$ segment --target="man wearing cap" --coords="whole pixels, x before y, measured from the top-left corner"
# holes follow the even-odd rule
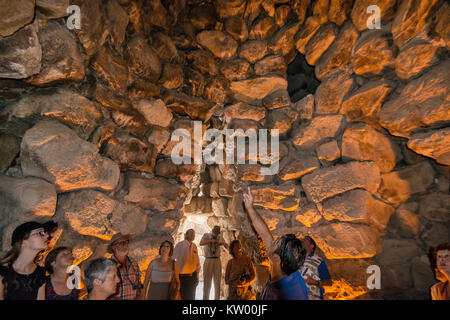
[[[203,267],[204,277],[203,300],[209,300],[210,289],[212,280],[214,281],[215,295],[215,300],[220,300],[220,289],[222,274],[222,267],[220,257],[220,247],[223,246],[228,250],[228,246],[223,239],[220,234],[220,226],[214,226],[211,233],[205,233],[200,241],[200,245],[203,246],[205,257],[205,261]]]
[[[36,265],[34,261],[37,255],[48,246],[48,227],[51,224],[43,224],[33,221],[20,224],[13,232],[11,242],[12,249],[0,261],[0,300],[43,300],[45,297],[45,268]]]
[[[120,281],[118,292],[110,299],[117,300],[133,300],[141,298],[141,288],[142,290],[140,271],[139,266],[135,260],[128,256],[129,250],[130,235],[125,235],[118,233],[114,235],[108,248],[108,252],[113,254],[111,259],[117,262]]]

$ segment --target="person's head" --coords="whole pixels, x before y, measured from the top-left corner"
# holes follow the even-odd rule
[[[162,242],[159,249],[159,254],[160,256],[164,256],[166,255],[169,257],[171,257],[173,253],[173,246],[172,242],[166,240]]]
[[[272,247],[269,251],[269,254],[272,258],[273,263],[277,264],[280,268],[286,275],[290,275],[297,270],[303,265],[306,255],[306,251],[302,244],[302,242],[292,234],[287,234],[282,237],[274,241]]]
[[[0,260],[0,264],[9,264],[14,262],[24,250],[30,254],[37,255],[41,251],[47,248],[48,244],[48,239],[49,237],[45,229],[46,224],[41,224],[35,221],[31,221],[22,224],[15,228],[12,234],[11,241],[11,245],[12,249]]]
[[[212,230],[212,234],[216,236],[218,236],[220,233],[220,226],[214,226]]]
[[[185,240],[187,240],[191,242],[193,242],[195,238],[195,231],[192,229],[188,229],[185,233]]]
[[[45,259],[44,263],[47,271],[52,274],[57,270],[67,270],[68,267],[73,264],[73,258],[71,249],[67,247],[57,247],[49,252]]]
[[[314,240],[309,236],[305,236],[302,240],[302,243],[308,255],[315,252],[316,246],[316,244]]]
[[[129,251],[129,247],[130,235],[124,235],[120,233],[117,233],[112,237],[110,245],[108,247],[108,252],[113,254],[117,257],[125,256],[127,255]]]
[[[450,278],[450,243],[444,243],[435,247],[433,251],[437,269],[441,275],[442,276],[446,276],[447,280],[449,280]]]
[[[116,262],[110,259],[104,258],[100,258],[92,261],[85,270],[85,285],[87,289],[88,293],[90,293],[94,291],[100,295],[107,297],[111,296],[116,292],[118,283],[120,282],[120,278],[117,274],[117,266]]]
[[[234,258],[242,254],[242,249],[241,244],[239,240],[233,240],[230,244],[229,248],[229,252],[233,257]]]

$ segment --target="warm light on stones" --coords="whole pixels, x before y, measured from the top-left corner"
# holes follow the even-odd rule
[[[341,278],[340,280],[333,280],[332,286],[328,286],[324,287],[325,292],[324,296],[328,299],[333,300],[352,300],[364,295],[369,291],[362,286],[353,286]]]

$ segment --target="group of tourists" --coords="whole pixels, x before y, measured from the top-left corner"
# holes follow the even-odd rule
[[[43,268],[36,263],[36,259],[43,250],[47,249],[51,230],[55,227],[54,223],[41,224],[36,222],[26,222],[15,229],[12,235],[11,244],[12,248],[0,261],[0,300],[190,300],[195,300],[201,265],[195,240],[195,231],[191,228],[184,233],[184,240],[174,246],[172,242],[167,240],[161,243],[157,257],[149,263],[142,283],[140,270],[137,261],[129,256],[130,235],[115,234],[107,249],[112,258],[100,258],[92,260],[84,271],[84,287],[80,286],[78,279],[66,271],[74,262],[71,248],[65,247],[54,248],[46,255]],[[291,233],[274,239],[267,225],[253,206],[253,197],[249,189],[243,196],[244,204],[253,226],[265,245],[270,263],[269,279],[260,293],[255,293],[253,284],[256,279],[256,272],[252,260],[244,254],[239,240],[234,240],[228,245],[224,240],[219,226],[215,226],[210,233],[204,234],[200,241],[205,255],[203,266],[203,300],[209,300],[212,281],[214,283],[214,299],[219,301],[222,276],[221,247],[228,249],[232,257],[227,264],[224,278],[228,288],[228,300],[322,300],[324,293],[323,287],[331,285],[332,281],[325,262],[315,252],[316,244],[310,235],[300,239]],[[438,300],[448,300],[449,294],[450,264],[450,244],[446,243],[436,247],[432,253],[436,263],[436,277],[441,281],[431,288],[431,298]]]

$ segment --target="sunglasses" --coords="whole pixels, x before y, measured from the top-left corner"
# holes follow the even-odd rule
[[[31,236],[40,235],[38,236],[43,237],[47,235],[48,234],[44,231],[39,231],[39,232],[32,234],[30,234],[30,238]]]

